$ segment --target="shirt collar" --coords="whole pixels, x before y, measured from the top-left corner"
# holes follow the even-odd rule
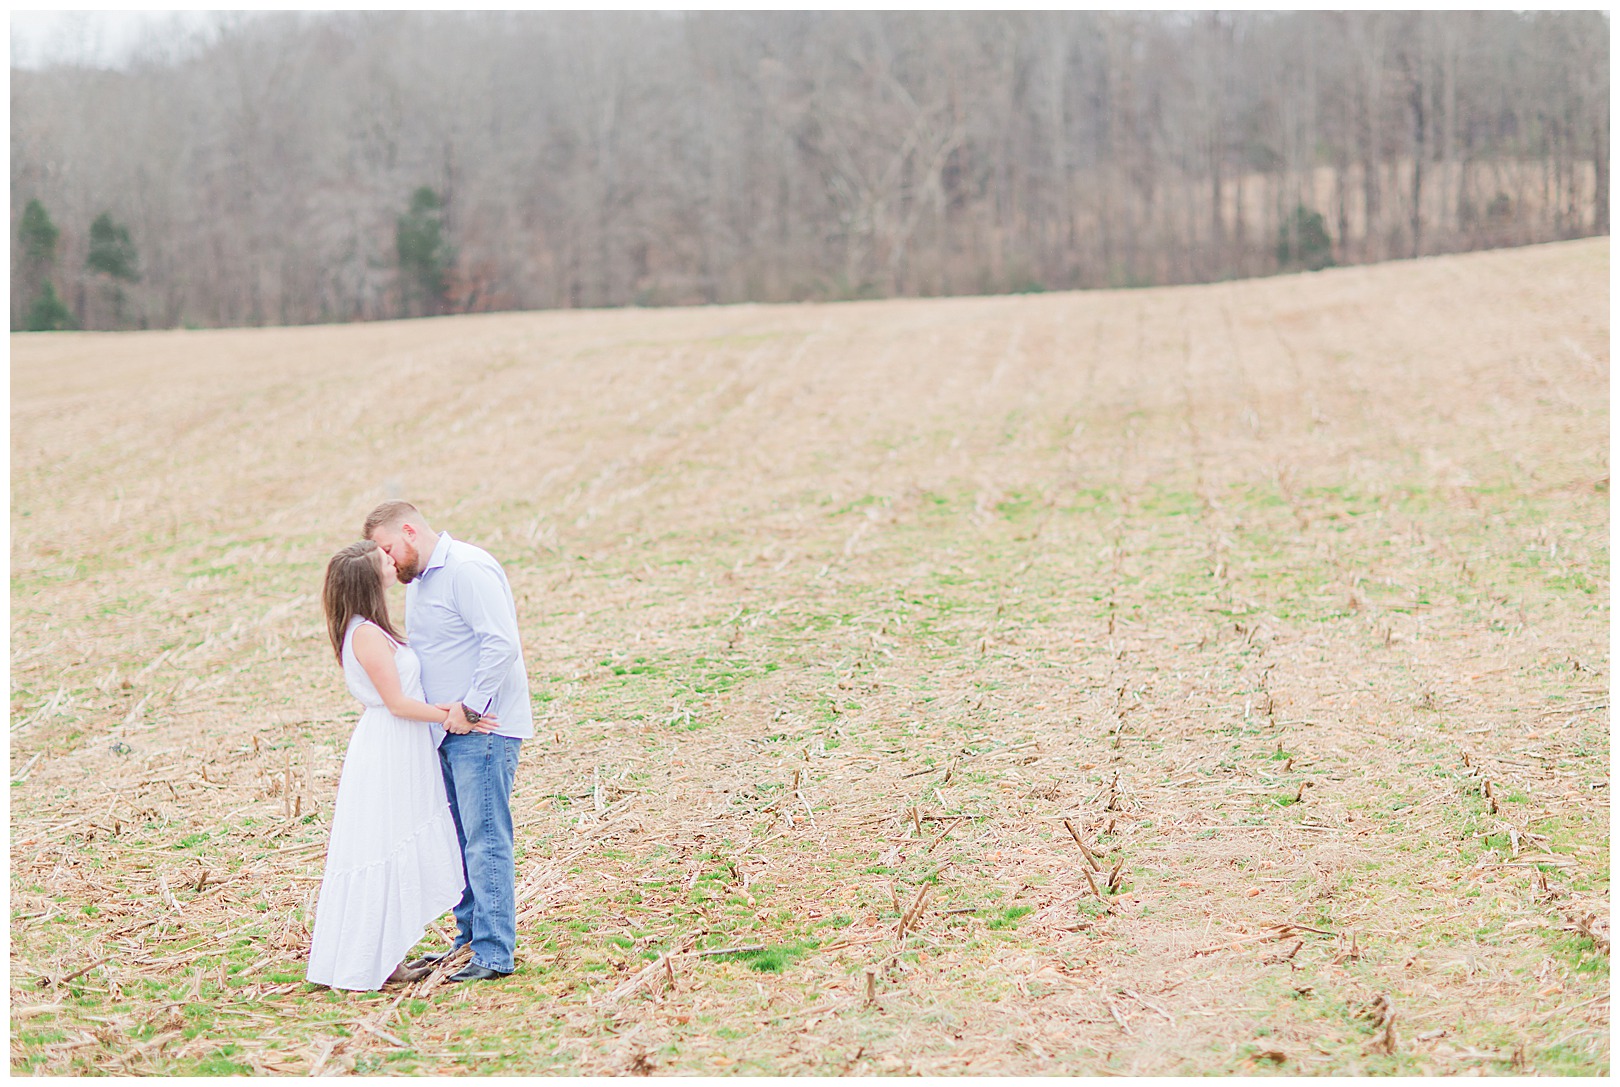
[[[453,541],[448,531],[442,531],[439,535],[432,554],[419,575],[423,576],[446,564],[449,547]]]

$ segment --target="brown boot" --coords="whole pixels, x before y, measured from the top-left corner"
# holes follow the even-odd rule
[[[402,963],[396,967],[385,981],[384,985],[393,984],[406,984],[417,981],[426,976],[431,970],[430,966],[415,967]]]

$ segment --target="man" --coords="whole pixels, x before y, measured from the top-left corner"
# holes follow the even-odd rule
[[[434,963],[470,943],[473,958],[450,982],[506,977],[514,970],[516,927],[514,840],[510,798],[522,740],[533,736],[530,692],[520,646],[514,598],[502,566],[484,550],[433,531],[414,504],[392,500],[377,507],[366,519],[363,533],[395,561],[399,581],[406,585],[406,631],[421,661],[424,691],[429,702],[453,704],[440,753],[441,768],[463,858],[466,888],[454,912],[458,929],[453,948],[417,961]],[[473,732],[471,726],[487,715],[500,722],[494,733]]]

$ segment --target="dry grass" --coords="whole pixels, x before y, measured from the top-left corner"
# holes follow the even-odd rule
[[[1608,244],[1605,240],[1174,290],[835,305],[503,315],[339,328],[12,338],[11,1044],[13,1072],[675,1072],[792,1073],[1608,1072]],[[521,912],[518,974],[504,984],[356,996],[309,990],[300,979],[330,805],[354,712],[325,645],[316,592],[323,564],[377,500],[398,493],[503,559],[518,593],[539,718],[517,785]]]

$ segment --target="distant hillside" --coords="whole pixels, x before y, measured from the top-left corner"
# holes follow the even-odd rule
[[[11,74],[12,327],[157,327],[291,324],[491,310],[970,294],[1187,283],[1608,232],[1608,15],[1598,12],[1113,13],[1109,12],[443,13],[286,13],[222,21],[215,37],[107,71],[63,67]],[[32,201],[53,228],[19,232]]]

